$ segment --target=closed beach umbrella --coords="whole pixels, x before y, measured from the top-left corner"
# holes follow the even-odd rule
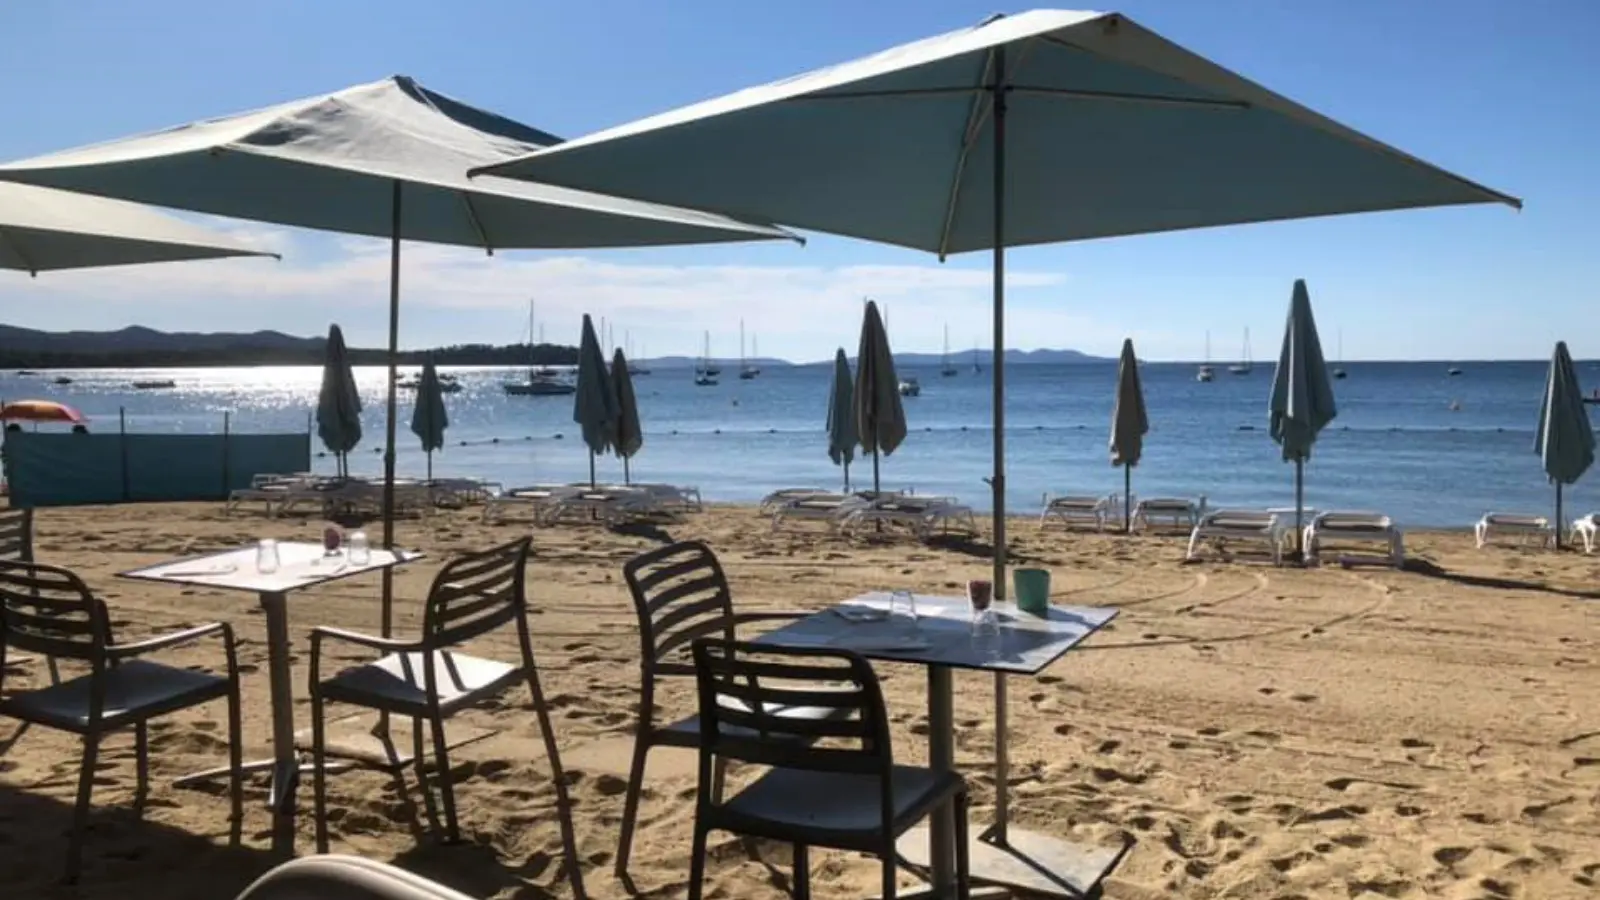
[[[845,351],[840,347],[836,352],[827,419],[828,439],[828,454],[833,463],[843,467],[845,492],[850,491],[849,467],[854,458],[856,448],[859,444],[853,399],[854,391],[853,378]]]
[[[631,483],[630,459],[642,449],[644,443],[636,396],[628,363],[623,349],[619,348],[614,352],[610,375],[616,407],[616,423],[613,444],[613,451],[623,462],[625,484]]]
[[[907,427],[891,350],[885,327],[875,302],[869,300],[866,305],[860,339],[853,398],[856,428],[860,446],[873,457],[873,492],[881,492],[880,471],[880,455],[891,455],[906,437]]]
[[[18,184],[0,183],[0,269],[20,270],[36,275],[41,271],[247,256],[276,256],[138,204],[69,192]]]
[[[359,443],[362,436],[361,414],[362,406],[340,327],[336,324],[331,326],[326,342],[321,385],[316,412],[318,435],[329,451],[335,455],[337,474],[348,477],[348,453]]]
[[[1297,549],[1302,547],[1303,465],[1309,458],[1318,433],[1337,416],[1337,411],[1327,365],[1320,344],[1305,282],[1301,279],[1295,281],[1283,340],[1269,403],[1270,435],[1281,446],[1283,459],[1295,463],[1295,537]]]
[[[1149,426],[1135,352],[1131,339],[1125,339],[1119,361],[1115,403],[1113,411],[1109,447],[1111,463],[1124,468],[1125,483],[1124,498],[1124,517],[1125,531],[1131,530],[1131,469],[1141,460],[1144,435],[1148,432]]]
[[[431,90],[402,75],[261,109],[1,165],[0,179],[225,216],[383,238],[390,242],[388,362],[389,368],[385,447],[384,548],[394,548],[394,501],[401,240],[413,240],[485,249],[628,247],[794,238],[780,229],[738,222],[723,216],[559,188],[494,179],[468,180],[467,169],[510,159],[559,142],[555,136]],[[383,569],[383,635],[390,634],[392,570]],[[582,892],[576,866],[572,868],[574,891]]]
[[[424,366],[416,392],[416,404],[410,426],[412,433],[418,437],[427,456],[427,480],[432,481],[432,453],[443,448],[444,433],[449,423],[442,387],[433,361],[429,359]]]
[[[1338,214],[1460,204],[1521,202],[1434,167],[1296,104],[1114,13],[1038,10],[993,18],[966,28],[629,123],[480,170],[488,173],[703,209],[938,253],[993,250],[995,588],[1002,598],[1006,580],[1004,445],[1004,247]]]
[[[595,457],[609,452],[615,444],[618,419],[617,400],[607,372],[605,360],[590,316],[586,313],[583,317],[576,381],[573,419],[580,427],[583,440],[588,449],[591,487],[596,484]]]
[[[55,401],[39,400],[21,400],[6,403],[0,407],[0,421],[56,422],[60,423],[81,424],[88,420],[73,407]]]
[[[1574,483],[1594,464],[1596,442],[1583,400],[1575,368],[1565,342],[1558,342],[1555,346],[1549,369],[1536,435],[1535,450],[1540,454],[1545,472],[1556,488],[1555,531],[1558,550],[1563,528],[1562,487]]]

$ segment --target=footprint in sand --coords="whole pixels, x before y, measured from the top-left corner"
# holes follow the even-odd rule
[[[1296,693],[1289,696],[1292,701],[1303,703],[1310,703],[1315,702],[1320,698],[1316,695],[1307,693]]]
[[[1215,737],[1224,734],[1224,729],[1214,726],[1209,726],[1197,729],[1197,734],[1208,737]]]

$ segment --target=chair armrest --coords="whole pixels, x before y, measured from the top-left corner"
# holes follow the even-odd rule
[[[231,657],[234,645],[234,638],[231,626],[226,623],[211,623],[126,644],[114,644],[107,647],[107,658],[119,660],[130,658],[160,650],[167,649],[220,633]]]
[[[414,641],[406,641],[377,637],[357,632],[326,626],[318,626],[311,630],[311,640],[314,654],[323,638],[329,638],[366,647],[372,649],[387,652],[413,652],[423,650],[421,642]]]

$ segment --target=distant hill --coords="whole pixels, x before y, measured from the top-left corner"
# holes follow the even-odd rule
[[[676,356],[665,356],[632,361],[653,369],[671,370],[676,369],[689,369],[699,365],[702,360],[698,357]],[[767,357],[753,357],[744,361],[763,369],[770,368],[789,367],[795,364],[785,360]],[[727,371],[735,371],[740,364],[740,359],[712,358],[713,364]]]
[[[1005,351],[1006,365],[1103,363],[1116,361],[1114,357],[1100,357],[1069,349],[1041,349],[1028,351],[1012,349]],[[911,368],[939,367],[944,359],[943,353],[895,353],[895,366]],[[993,351],[980,349],[975,354],[972,350],[951,353],[949,357],[951,365],[970,369],[975,359],[985,370],[993,365]],[[831,359],[814,364],[832,364]],[[850,358],[852,366],[857,361],[853,354]]]
[[[105,332],[76,331],[52,332],[0,325],[0,368],[178,367],[195,366],[317,365],[322,361],[326,337],[298,337],[275,331],[244,333],[164,332],[140,326]],[[471,344],[400,353],[402,364],[418,365],[430,356],[440,365],[571,365],[577,361],[577,348],[543,343],[532,349],[526,344],[498,346]],[[350,348],[352,365],[383,364],[386,354],[382,349]]]

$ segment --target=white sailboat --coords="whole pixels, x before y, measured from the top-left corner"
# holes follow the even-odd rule
[[[694,383],[698,386],[714,386],[718,384],[717,377],[720,373],[720,369],[711,363],[709,348],[709,330],[704,333],[704,349],[700,363],[696,366]]]
[[[942,377],[950,377],[958,374],[958,369],[950,362],[950,354],[948,324],[944,325],[944,334],[943,355],[940,373]]]
[[[575,393],[576,389],[575,385],[560,379],[556,371],[547,367],[535,367],[532,358],[537,346],[534,339],[535,331],[535,316],[534,301],[530,300],[528,329],[530,358],[526,381],[518,382],[505,382],[502,386],[505,393],[510,396],[548,396],[569,395]]]
[[[749,362],[745,354],[745,333],[744,322],[741,318],[740,325],[740,365],[738,377],[742,380],[752,380],[760,375],[760,369]],[[752,338],[752,348],[754,345],[754,338]]]
[[[1242,358],[1241,362],[1229,366],[1228,371],[1235,375],[1249,375],[1253,369],[1251,357],[1249,338],[1249,331],[1247,327],[1244,331]]]
[[[1198,368],[1196,375],[1196,380],[1200,382],[1211,382],[1214,377],[1214,373],[1213,368],[1210,363],[1210,343],[1209,332],[1207,330],[1205,340],[1205,354],[1204,361]]]

